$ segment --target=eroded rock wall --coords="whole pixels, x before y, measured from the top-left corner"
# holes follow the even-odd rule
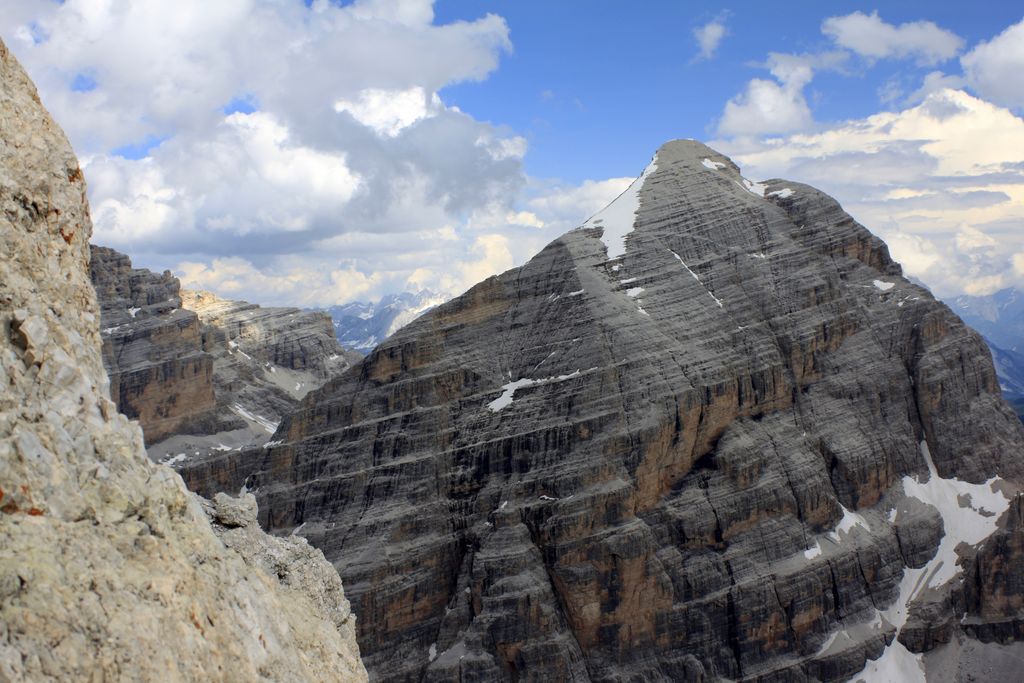
[[[221,299],[210,293],[181,289],[179,280],[168,271],[160,273],[133,267],[128,256],[109,248],[92,246],[90,272],[99,303],[104,365],[111,380],[111,397],[125,415],[140,422],[152,459],[177,467],[186,460],[222,451],[261,445],[267,441],[284,414],[290,412],[306,394],[362,357],[342,348],[334,337],[331,319],[324,313],[293,308],[263,307],[245,302]]]
[[[8,681],[85,681],[108,680],[173,681],[366,681],[354,635],[354,622],[336,572],[302,538],[272,538],[254,527],[254,501],[224,497],[209,505],[188,492],[177,474],[146,459],[141,432],[112,403],[101,358],[100,316],[89,275],[90,221],[82,172],[65,137],[45,111],[31,82],[5,46],[0,44],[0,356],[3,377],[0,410],[0,679]]]
[[[138,420],[148,443],[155,443],[173,434],[188,431],[217,431],[217,420],[213,377],[214,357],[203,351],[200,322],[196,313],[181,308],[180,283],[169,271],[157,274],[145,269],[134,269],[128,256],[108,248],[93,246],[91,250],[90,274],[100,307],[100,325],[103,344],[103,360],[110,379],[111,398],[126,416]]]
[[[662,146],[653,165],[633,188],[637,208],[612,208],[549,245],[525,266],[491,278],[400,330],[351,370],[312,394],[281,424],[268,450],[210,459],[184,474],[200,490],[247,484],[261,501],[261,522],[279,532],[297,528],[339,568],[359,619],[360,644],[368,667],[381,681],[517,681],[844,680],[892,649],[905,613],[882,613],[904,596],[904,568],[925,568],[944,539],[944,519],[935,508],[903,494],[908,481],[951,478],[979,485],[998,474],[1011,492],[1021,480],[1024,429],[999,396],[993,364],[981,339],[929,293],[904,279],[885,246],[823,193],[795,182],[750,183],[730,160],[697,142],[678,141]],[[608,254],[624,232],[622,254]]]
[[[331,317],[325,313],[288,307],[264,307],[246,302],[223,299],[205,291],[183,290],[183,307],[196,314],[202,323],[202,347],[214,357],[214,381],[220,402],[228,411],[236,404],[276,425],[284,415],[294,409],[302,398],[329,378],[339,374],[361,358],[359,354],[344,350],[335,337]]]

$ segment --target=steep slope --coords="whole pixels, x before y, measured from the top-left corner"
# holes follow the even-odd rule
[[[213,377],[214,357],[203,351],[200,324],[196,314],[181,307],[180,282],[168,270],[159,275],[144,269],[134,269],[128,256],[108,248],[91,246],[90,275],[99,303],[104,365],[110,378],[111,398],[123,414],[139,421],[147,442],[151,444],[176,433],[217,431],[217,416]]]
[[[108,397],[108,381],[101,362],[100,314],[89,276],[90,221],[82,172],[64,135],[42,107],[35,88],[4,44],[0,42],[0,339],[3,379],[0,403],[0,679],[6,681],[366,681],[354,636],[353,621],[338,576],[319,552],[297,537],[275,539],[256,528],[255,500],[221,495],[211,504],[188,493],[178,475],[147,460],[140,429],[119,413]]]
[[[292,308],[266,308],[245,302],[221,299],[208,292],[181,290],[179,281],[168,270],[161,274],[131,267],[130,257],[108,248],[92,246],[91,277],[100,306],[104,364],[111,380],[111,394],[121,413],[140,421],[152,459],[176,466],[188,458],[212,452],[265,444],[284,414],[292,410],[309,391],[351,366],[362,356],[342,348],[336,340],[329,315]]]
[[[329,308],[327,312],[332,317],[337,338],[342,345],[365,354],[394,333],[425,312],[443,303],[447,298],[429,291],[422,291],[416,293],[406,292],[386,296],[376,303],[356,302]]]
[[[203,326],[203,348],[215,356],[215,382],[219,395],[230,395],[248,409],[267,414],[275,422],[299,400],[330,377],[339,374],[362,357],[344,349],[335,338],[331,317],[323,313],[287,307],[263,307],[243,301],[224,300],[209,292],[184,290],[182,294],[183,307],[197,314]]]
[[[185,479],[201,490],[247,485],[261,500],[261,522],[278,533],[297,528],[339,568],[358,616],[360,646],[369,670],[381,681],[672,681],[722,678],[767,681],[843,680],[870,666],[877,676],[897,670],[902,681],[923,677],[921,651],[940,645],[896,638],[923,599],[948,604],[950,586],[961,580],[956,555],[991,532],[1021,479],[1024,428],[1002,400],[983,340],[925,290],[904,280],[884,245],[823,194],[798,182],[748,182],[731,161],[697,142],[676,141],[663,146],[640,178],[607,209],[553,243],[524,266],[491,278],[401,329],[348,372],[309,395],[262,452],[219,457],[190,468]]]

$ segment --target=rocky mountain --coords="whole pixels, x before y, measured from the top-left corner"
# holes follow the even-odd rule
[[[134,269],[128,256],[107,248],[92,246],[91,250],[90,275],[99,302],[104,365],[110,378],[111,398],[125,415],[140,422],[148,444],[184,431],[217,431],[217,415],[213,376],[213,356],[202,350],[201,327],[197,314],[181,308],[180,283],[168,270],[160,275],[144,269]]]
[[[0,403],[0,681],[365,681],[351,615],[337,572],[302,537],[274,538],[258,529],[254,497],[217,496],[211,503],[190,494],[177,474],[148,460],[139,427],[120,414],[110,399],[101,353],[100,312],[90,280],[88,241],[92,230],[83,175],[65,136],[47,114],[31,81],[0,41],[0,329],[0,356],[4,379]],[[165,333],[185,339],[189,323],[180,315],[181,326]],[[120,292],[143,309],[130,281]]]
[[[968,324],[983,334],[990,348],[1004,396],[1015,408],[1019,414],[1024,415],[1024,299],[1016,289],[1008,288],[989,296],[982,297],[962,296],[949,301],[951,308]]]
[[[123,414],[140,421],[152,458],[174,465],[207,451],[242,448],[267,442],[283,415],[293,409],[308,392],[330,377],[343,371],[362,356],[342,348],[334,337],[331,319],[324,313],[277,307],[265,308],[248,302],[223,300],[208,292],[181,290],[179,281],[168,270],[161,274],[132,267],[129,257],[112,249],[92,246],[91,276],[100,306],[104,364],[110,376],[112,397]]]
[[[377,302],[355,302],[326,309],[334,322],[334,327],[337,338],[343,346],[365,354],[407,324],[422,314],[446,301],[447,297],[425,290],[418,292],[405,292],[398,294],[386,295]]]
[[[981,338],[925,289],[906,281],[884,245],[817,189],[784,180],[750,183],[731,160],[694,141],[674,141],[663,146],[639,179],[608,208],[552,243],[523,267],[490,278],[397,331],[352,369],[307,396],[262,450],[219,454],[185,466],[185,479],[199,491],[250,489],[260,499],[260,523],[278,535],[299,531],[337,566],[358,619],[360,648],[372,677],[379,681],[809,681],[998,678],[1016,670],[1024,565],[1018,562],[1024,427],[1002,399],[990,356]]]
[[[183,307],[197,314],[202,325],[202,346],[214,359],[213,380],[220,410],[241,420],[245,426],[240,433],[218,433],[204,441],[208,446],[223,450],[226,443],[236,449],[254,442],[264,443],[273,432],[283,415],[295,408],[305,395],[332,376],[339,374],[360,359],[360,355],[343,349],[335,338],[331,319],[327,314],[286,307],[262,307],[247,302],[224,300],[209,292],[182,290]],[[192,453],[189,448],[202,449],[202,443],[190,436],[176,438],[151,450],[171,459]]]
[[[951,308],[967,323],[979,332],[994,345],[1009,351],[1024,352],[1024,297],[1016,288],[1007,288],[987,296],[963,296],[957,297],[948,302]]]

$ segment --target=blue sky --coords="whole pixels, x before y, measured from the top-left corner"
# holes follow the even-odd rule
[[[456,84],[441,91],[442,97],[478,118],[508,126],[528,139],[531,151],[524,160],[529,174],[575,181],[642,170],[651,151],[663,141],[677,137],[712,138],[724,102],[740,91],[748,80],[765,73],[761,65],[769,52],[813,53],[833,47],[820,30],[824,19],[866,9],[862,2],[755,2],[712,4],[656,1],[641,3],[623,1],[538,3],[507,0],[483,3],[466,0],[442,0],[436,4],[437,22],[476,18],[491,11],[507,20],[514,51],[502,59],[501,67],[484,82]],[[932,67],[920,67],[911,60],[848,64],[847,73],[824,73],[814,80],[811,98],[816,120],[837,121],[868,116],[883,107],[877,92],[889,78],[900,78],[913,87]],[[888,2],[881,8],[880,17],[892,24],[925,20],[954,31],[970,44],[989,38],[1022,18],[1022,11],[1011,3],[987,3],[982,12],[973,3]],[[713,58],[695,61],[698,50],[692,31],[720,17],[728,31]]]
[[[875,9],[839,2],[724,3],[417,0],[179,0],[175,1],[6,0],[0,14],[0,35],[35,79],[44,102],[65,129],[83,163],[93,214],[94,241],[126,251],[139,266],[173,270],[186,285],[267,304],[328,305],[421,287],[451,295],[525,260],[619,194],[666,139],[697,137],[732,157],[751,178],[785,177],[815,185],[836,197],[851,214],[888,242],[905,269],[943,295],[988,293],[1024,281],[1024,13],[1006,4],[897,2]]]

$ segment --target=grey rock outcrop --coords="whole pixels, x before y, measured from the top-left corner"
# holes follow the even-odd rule
[[[284,414],[292,410],[309,391],[350,366],[362,356],[342,348],[334,337],[331,320],[326,314],[290,308],[266,308],[245,302],[220,299],[211,293],[181,290],[179,280],[166,270],[161,274],[132,267],[129,257],[106,247],[92,246],[91,275],[100,306],[104,364],[111,380],[111,395],[123,414],[140,422],[153,460],[177,466],[189,457],[265,444]]]
[[[187,491],[178,475],[147,460],[139,427],[120,414],[108,396],[108,382],[101,360],[100,314],[88,272],[90,224],[83,175],[66,139],[43,108],[33,85],[6,47],[0,42],[0,351],[4,379],[0,400],[0,678],[5,681],[340,681],[366,681],[353,633],[354,625],[336,571],[301,538],[272,538],[251,524],[252,512],[227,516],[250,524],[228,527],[218,522],[226,517]]]
[[[111,397],[123,414],[139,421],[149,445],[181,432],[214,432],[220,430],[213,381],[214,357],[203,351],[200,324],[197,314],[181,308],[180,283],[168,270],[161,274],[133,268],[129,257],[108,248],[93,246],[91,250],[90,274],[100,308],[101,333],[103,341],[103,360],[110,379]]]
[[[260,522],[278,532],[297,528],[339,568],[354,606],[365,663],[379,681],[497,681],[842,680],[900,657],[921,664],[896,638],[914,597],[901,578],[944,572],[958,581],[955,540],[977,536],[959,518],[993,520],[1009,502],[993,485],[1012,491],[1021,482],[1024,429],[1000,397],[990,357],[980,337],[923,289],[905,280],[883,244],[821,192],[795,182],[750,183],[731,161],[697,142],[677,141],[663,146],[649,170],[610,208],[556,241],[522,267],[489,279],[403,328],[349,371],[312,394],[280,426],[269,449],[197,463],[184,476],[200,491],[247,484],[260,501]]]
[[[294,409],[303,397],[330,377],[340,374],[362,357],[358,354],[344,349],[336,340],[330,316],[322,312],[286,307],[264,307],[246,302],[222,299],[209,292],[184,290],[182,294],[183,307],[199,316],[202,326],[202,346],[214,359],[214,381],[219,402],[229,408],[238,404],[248,412],[262,417],[265,421],[276,425],[283,415]]]

